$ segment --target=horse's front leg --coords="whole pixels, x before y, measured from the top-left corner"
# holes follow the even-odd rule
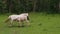
[[[27,26],[30,26],[29,20],[26,20],[27,24]]]
[[[22,24],[20,20],[18,20],[19,22],[18,21],[18,26],[22,26]]]

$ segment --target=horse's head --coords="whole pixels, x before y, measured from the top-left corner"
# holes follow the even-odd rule
[[[28,13],[24,13],[25,16],[28,16]]]

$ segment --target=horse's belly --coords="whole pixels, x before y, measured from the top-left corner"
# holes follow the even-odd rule
[[[24,17],[21,17],[17,18],[17,20],[24,21],[26,19]]]
[[[20,18],[17,20],[24,20],[24,18]]]

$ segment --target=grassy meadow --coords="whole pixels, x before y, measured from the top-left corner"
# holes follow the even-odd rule
[[[39,13],[29,13],[31,26],[27,27],[11,27],[11,28],[7,26],[7,25],[4,21],[7,19],[8,15],[0,15],[0,34],[60,34],[60,15],[58,14],[51,14]],[[19,24],[17,23],[12,24],[15,26],[16,26]]]

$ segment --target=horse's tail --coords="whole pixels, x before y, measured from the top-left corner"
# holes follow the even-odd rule
[[[11,19],[9,18],[5,20],[5,24],[6,23]]]
[[[27,16],[27,20],[30,20],[29,17],[30,16]]]

